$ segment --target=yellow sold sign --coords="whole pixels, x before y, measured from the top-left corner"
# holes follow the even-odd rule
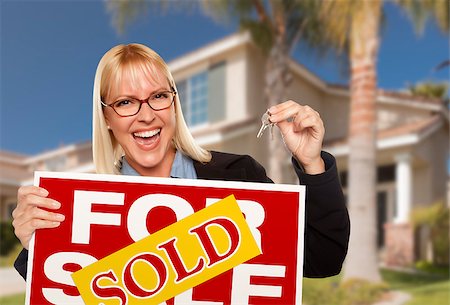
[[[204,282],[262,253],[253,236],[233,195],[224,199],[100,260],[72,274],[73,279],[83,299],[86,304],[134,304],[158,304],[186,290]]]

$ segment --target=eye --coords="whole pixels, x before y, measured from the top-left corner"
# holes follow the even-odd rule
[[[137,102],[131,99],[124,99],[122,100],[116,101],[113,105],[114,108],[127,107],[134,105]]]
[[[161,92],[154,94],[152,98],[154,100],[162,99],[166,99],[169,98],[169,92]]]

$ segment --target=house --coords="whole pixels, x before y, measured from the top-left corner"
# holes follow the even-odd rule
[[[378,171],[377,197],[378,243],[386,262],[394,264],[409,264],[416,258],[426,258],[426,236],[415,237],[409,224],[409,213],[416,206],[428,205],[439,200],[446,200],[449,193],[449,182],[446,164],[449,153],[449,122],[448,111],[440,100],[417,98],[407,94],[380,90],[377,101],[378,121],[377,161]],[[266,135],[261,139],[255,138],[261,124],[260,117],[265,112],[264,93],[264,65],[262,56],[253,45],[247,33],[237,33],[173,60],[169,65],[174,76],[183,105],[183,111],[192,133],[200,145],[208,149],[251,155],[267,167],[270,156],[267,151],[267,142],[271,139]],[[286,93],[286,99],[291,99],[310,106],[319,111],[324,121],[326,129],[324,148],[336,157],[343,187],[346,192],[349,149],[347,135],[350,93],[348,88],[326,83],[293,59],[289,63],[294,78]],[[91,143],[81,143],[62,147],[33,156],[24,156],[12,152],[0,151],[0,216],[3,221],[8,220],[15,205],[17,188],[22,185],[32,184],[34,170],[94,172],[91,153]],[[290,161],[286,159],[284,183],[296,183],[296,177],[290,166]]]

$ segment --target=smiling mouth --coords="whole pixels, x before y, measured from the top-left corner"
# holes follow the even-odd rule
[[[137,142],[142,145],[150,145],[154,143],[158,140],[160,135],[161,129],[154,129],[156,130],[137,132],[133,133],[133,136],[136,141]]]

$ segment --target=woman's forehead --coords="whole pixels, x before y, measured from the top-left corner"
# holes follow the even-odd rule
[[[127,95],[134,94],[137,92],[144,93],[148,93],[154,90],[157,90],[161,88],[170,89],[169,86],[168,81],[164,74],[160,71],[156,69],[139,69],[123,69],[119,75],[117,75],[110,85],[109,96]]]

